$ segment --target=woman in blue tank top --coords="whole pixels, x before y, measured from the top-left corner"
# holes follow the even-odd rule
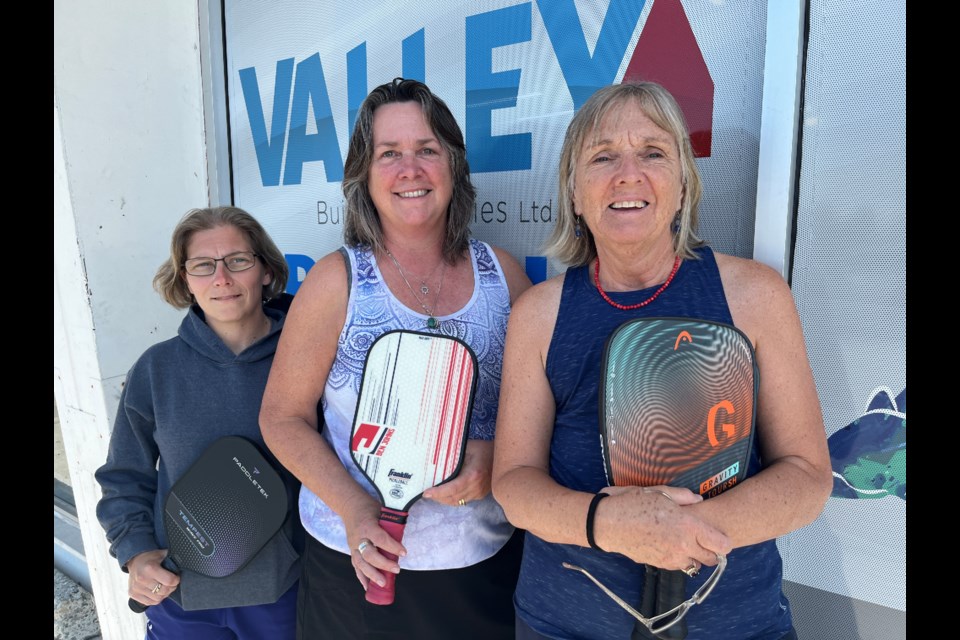
[[[646,565],[688,573],[687,599],[708,580],[720,556],[726,556],[728,566],[713,591],[666,634],[685,628],[688,639],[770,640],[795,637],[789,604],[782,591],[782,564],[774,539],[814,521],[824,505],[832,484],[824,426],[798,316],[788,285],[775,271],[754,261],[715,253],[697,237],[697,210],[702,188],[682,112],[671,94],[654,82],[610,86],[595,93],[571,120],[562,149],[559,172],[559,217],[548,251],[570,266],[565,273],[529,289],[516,303],[508,325],[492,487],[510,522],[528,532],[516,594],[517,638],[605,639],[653,637],[648,627],[580,572],[564,569],[563,562],[581,567],[636,610],[640,608]],[[613,330],[629,319],[654,316],[698,319],[734,326],[752,342],[759,371],[755,435],[744,482],[708,500],[682,487],[608,487],[599,435],[599,386],[604,345]]]

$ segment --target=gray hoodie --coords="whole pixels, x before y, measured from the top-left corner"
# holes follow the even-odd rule
[[[168,548],[163,521],[163,504],[171,487],[212,443],[226,435],[240,435],[255,443],[281,474],[287,487],[290,513],[281,531],[241,570],[224,578],[209,578],[187,570],[182,572],[180,587],[170,596],[186,610],[207,609],[273,603],[295,583],[299,575],[299,558],[304,536],[297,509],[299,482],[277,462],[264,445],[258,422],[262,396],[291,297],[286,293],[264,306],[272,325],[269,334],[236,356],[205,323],[202,310],[192,305],[181,324],[177,336],[150,347],[128,372],[111,438],[107,462],[94,474],[103,491],[96,512],[110,545],[110,551],[123,568],[132,557],[145,551]]]

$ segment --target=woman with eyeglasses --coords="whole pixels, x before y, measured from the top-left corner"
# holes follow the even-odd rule
[[[684,117],[675,99],[662,86],[644,81],[601,88],[580,108],[569,124],[559,162],[559,217],[547,252],[569,265],[566,272],[528,290],[514,306],[507,333],[492,490],[513,524],[528,531],[516,597],[518,639],[610,640],[652,636],[651,629],[617,601],[639,610],[645,591],[645,565],[687,574],[685,598],[703,603],[685,607],[688,640],[782,640],[794,637],[790,606],[782,590],[782,563],[774,540],[816,519],[831,491],[832,478],[821,411],[797,313],[789,287],[776,271],[751,260],[716,253],[697,237],[697,213],[702,187]],[[755,435],[745,480],[708,500],[681,487],[608,487],[600,436],[601,366],[607,338],[627,320],[679,318],[731,325],[752,342],[759,374]],[[681,414],[686,405],[671,400],[638,407],[635,413]],[[726,553],[726,569],[706,599],[714,569],[702,565],[722,565]],[[668,367],[659,367],[660,386],[674,386]],[[691,441],[709,432],[709,426],[690,433]],[[657,447],[653,436],[640,445],[646,450]],[[608,593],[581,572],[564,565],[585,569]],[[666,455],[683,456],[679,446]]]
[[[284,292],[289,270],[283,255],[258,221],[237,207],[191,209],[173,230],[169,257],[159,268],[152,283],[160,296],[177,309],[188,309],[176,336],[153,345],[137,360],[126,377],[105,463],[95,474],[103,492],[96,513],[122,570],[129,574],[129,597],[147,606],[147,638],[184,640],[294,638],[297,589],[304,532],[295,511],[299,482],[278,464],[263,444],[258,422],[261,399],[291,298]],[[188,570],[173,573],[161,564],[167,554],[168,539],[163,520],[163,505],[172,486],[211,444],[227,435],[243,437],[257,444],[284,479],[291,511],[282,528],[247,565],[228,577],[209,578]]]

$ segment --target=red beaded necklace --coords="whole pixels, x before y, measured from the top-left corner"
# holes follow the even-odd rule
[[[675,276],[681,264],[681,258],[677,255],[672,270],[665,282],[647,299],[639,303],[629,305],[625,305],[618,303],[611,299],[603,289],[600,282],[600,261],[599,254],[596,258],[596,264],[594,272],[594,278],[596,287],[601,296],[607,303],[616,308],[622,310],[631,310],[643,307],[654,301],[669,285]]]

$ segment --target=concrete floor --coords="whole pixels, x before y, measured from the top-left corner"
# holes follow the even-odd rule
[[[54,568],[54,640],[101,640],[101,634],[94,601],[92,595],[75,583],[67,576]]]

